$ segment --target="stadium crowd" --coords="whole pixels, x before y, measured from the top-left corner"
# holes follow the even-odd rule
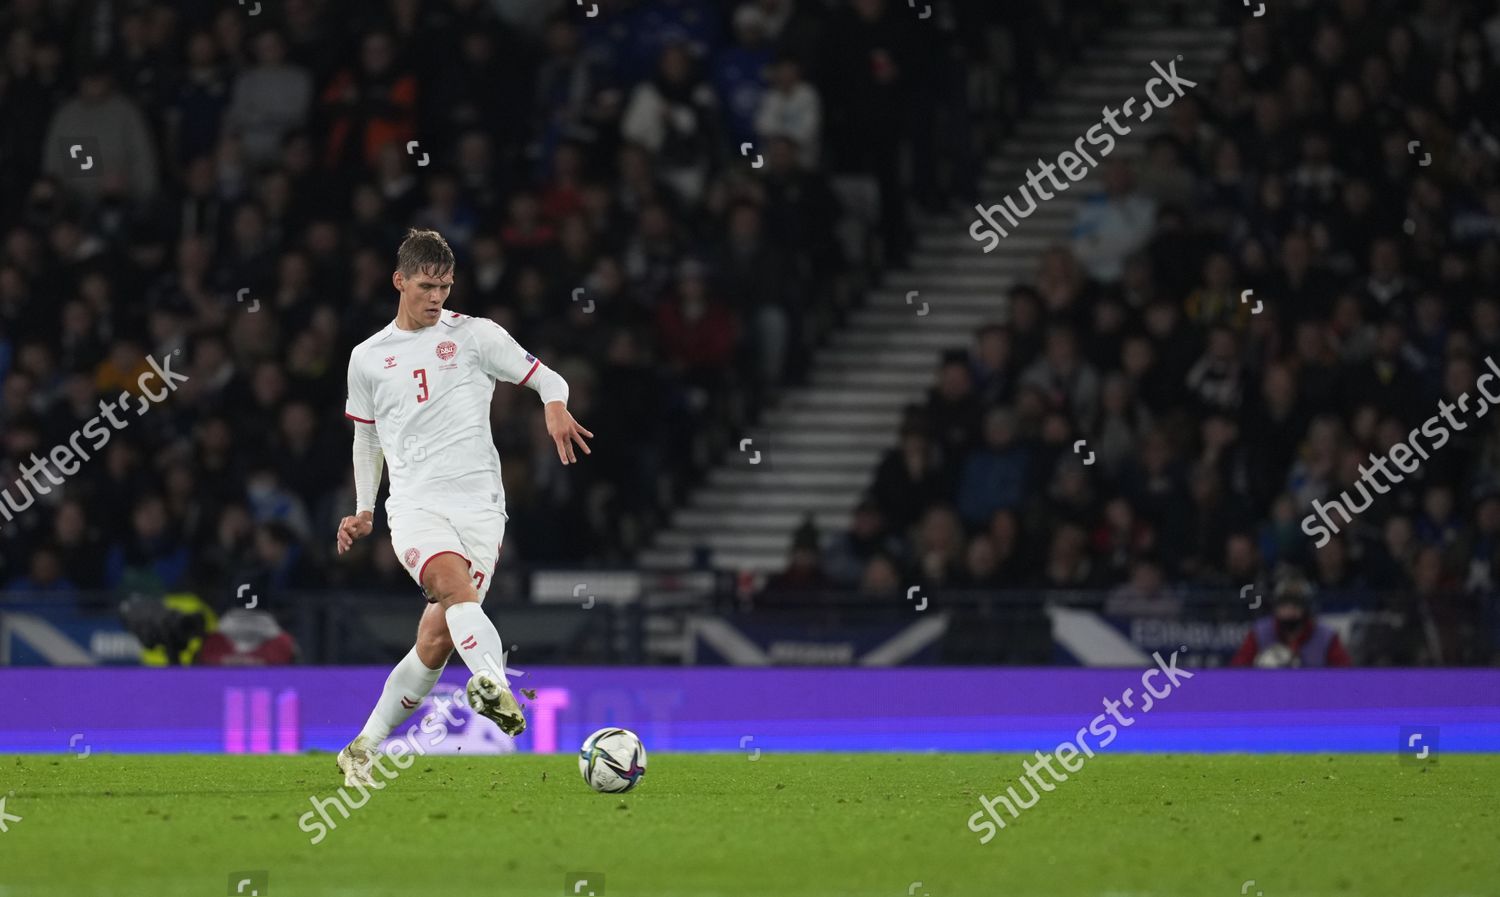
[[[451,308],[496,318],[574,383],[574,411],[610,448],[567,470],[548,462],[549,443],[525,392],[497,390],[494,417],[512,515],[502,564],[623,562],[781,385],[799,380],[821,339],[911,245],[911,210],[953,211],[976,199],[976,158],[1035,103],[1093,21],[1049,3],[1007,13],[977,1],[940,3],[936,27],[914,29],[896,0],[603,0],[598,18],[566,3],[287,0],[257,18],[234,6],[185,10],[164,2],[69,5],[17,0],[0,15],[0,445],[0,585],[12,591],[227,592],[251,580],[265,592],[316,586],[411,588],[381,538],[336,564],[329,535],[352,501],[342,383],[348,349],[390,320],[393,248],[408,225],[441,230],[460,257]],[[1107,162],[1067,244],[1042,253],[1033,280],[1009,288],[1005,316],[944,356],[929,401],[912,409],[845,533],[798,533],[793,570],[771,585],[889,591],[901,586],[1103,589],[1110,610],[1175,615],[1187,590],[1262,587],[1297,567],[1324,605],[1383,609],[1438,630],[1493,624],[1500,509],[1494,417],[1478,418],[1315,550],[1301,523],[1315,505],[1351,492],[1365,466],[1474,384],[1500,350],[1500,190],[1493,58],[1500,52],[1500,5],[1343,0],[1255,17],[1225,13],[1238,37],[1221,70],[1176,104],[1139,163]],[[32,461],[74,437],[108,397],[137,392],[153,357],[189,376],[170,401],[129,422],[59,489],[44,489],[59,465]],[[1072,446],[1080,438],[1099,459],[1086,467]]]
[[[235,583],[258,582],[263,592],[325,585],[410,587],[384,539],[367,540],[346,564],[332,559],[335,521],[352,506],[348,426],[341,415],[348,350],[392,318],[394,247],[408,225],[439,229],[460,260],[450,308],[495,318],[573,383],[573,409],[606,449],[576,468],[556,465],[530,394],[501,388],[493,412],[511,516],[502,564],[623,562],[778,385],[801,376],[809,351],[884,264],[901,262],[909,242],[908,207],[940,207],[960,189],[955,169],[966,146],[964,92],[935,89],[957,76],[973,32],[953,20],[916,32],[890,0],[601,1],[598,17],[571,2],[285,0],[256,15],[242,4],[14,2],[0,10],[0,238],[0,480],[10,501],[0,518],[0,584],[14,592],[196,592],[220,601]],[[134,419],[56,489],[49,453],[123,390],[133,393],[151,355],[190,376],[170,402]],[[920,163],[912,176],[896,164],[908,152]]]
[[[1138,163],[1107,162],[1074,222],[1072,242],[1041,254],[1033,278],[1008,290],[1008,315],[976,332],[973,346],[946,353],[926,404],[909,408],[898,445],[885,455],[847,531],[824,538],[804,527],[787,573],[773,579],[772,588],[838,587],[889,593],[912,582],[935,588],[1102,590],[1105,611],[1172,616],[1188,592],[1215,590],[1228,612],[1243,613],[1242,585],[1267,595],[1279,577],[1306,577],[1323,607],[1389,611],[1405,629],[1437,629],[1446,662],[1473,661],[1474,627],[1494,627],[1500,546],[1500,418],[1474,402],[1412,475],[1365,501],[1354,486],[1362,471],[1465,391],[1477,399],[1476,378],[1500,365],[1500,109],[1494,60],[1500,55],[1500,4],[1426,3],[1414,17],[1392,1],[1345,0],[1281,7],[1273,17],[1226,16],[1238,31],[1233,49],[1215,75],[1178,102]],[[1302,519],[1343,494],[1353,520],[1331,511],[1332,536],[1318,549]],[[1073,444],[1082,438],[1097,460],[1088,466]]]

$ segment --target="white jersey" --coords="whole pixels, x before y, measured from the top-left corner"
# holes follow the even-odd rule
[[[542,364],[494,321],[445,311],[438,324],[415,331],[400,330],[394,321],[356,347],[349,358],[346,416],[359,423],[374,424],[391,481],[388,508],[432,506],[455,502],[505,507],[500,462],[490,429],[491,401],[496,381],[526,385]]]

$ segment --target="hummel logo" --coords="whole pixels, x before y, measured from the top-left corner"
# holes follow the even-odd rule
[[[385,358],[385,362],[384,367],[388,369],[396,366],[396,356],[390,356]]]
[[[409,699],[405,697],[401,697],[400,702],[404,708],[409,710],[414,709],[418,706],[419,701]]]
[[[461,642],[461,647],[467,650],[474,650],[477,646],[477,639],[472,634]]]

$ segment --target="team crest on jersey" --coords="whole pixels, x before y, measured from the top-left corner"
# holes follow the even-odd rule
[[[384,367],[388,369],[396,367],[396,356],[387,356],[384,361]]]
[[[420,551],[415,548],[408,548],[404,554],[403,559],[408,567],[414,568],[420,558]]]
[[[458,348],[454,342],[445,340],[438,345],[436,351],[437,356],[440,360],[447,361],[455,357]]]

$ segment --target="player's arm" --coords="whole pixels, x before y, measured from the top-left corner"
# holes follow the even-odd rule
[[[337,536],[338,551],[341,555],[350,549],[354,541],[369,534],[373,528],[373,512],[383,470],[383,452],[379,444],[376,426],[372,423],[356,422],[352,453],[357,506],[355,515],[345,517],[341,520]]]
[[[537,360],[529,378],[522,384],[536,391],[544,403],[545,422],[550,436],[554,441],[560,459],[564,465],[576,462],[575,445],[586,454],[591,454],[591,450],[585,439],[594,437],[592,433],[581,426],[573,417],[567,408],[569,390],[565,378]]]
[[[487,374],[499,381],[513,383],[533,389],[543,401],[546,424],[563,464],[576,463],[575,445],[587,455],[592,452],[585,439],[594,435],[579,424],[567,409],[569,388],[564,378],[524,350],[504,328],[486,319],[476,319],[473,325],[479,347],[480,363]]]
[[[355,361],[351,358],[349,370],[349,392],[345,416],[355,423],[352,456],[356,494],[356,514],[342,518],[337,532],[337,550],[340,555],[350,550],[354,541],[367,535],[373,530],[373,513],[383,469],[383,452],[380,446],[369,388],[360,375]]]

